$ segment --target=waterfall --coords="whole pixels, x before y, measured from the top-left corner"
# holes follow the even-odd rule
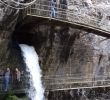
[[[43,100],[44,98],[44,91],[41,80],[41,69],[40,69],[38,56],[33,46],[30,46],[23,44],[18,45],[20,46],[24,59],[25,64],[26,62],[27,69],[30,74],[31,78],[30,79],[30,87],[28,91],[29,96],[31,99],[32,100]]]

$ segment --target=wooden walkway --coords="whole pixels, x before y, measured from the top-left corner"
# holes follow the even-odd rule
[[[79,29],[81,29],[89,32],[89,33],[93,32],[92,33],[106,37],[110,38],[110,27],[109,22],[110,24],[110,19],[108,19],[107,16],[110,17],[108,16],[110,15],[106,15],[106,17],[103,16],[102,17],[101,19],[100,16],[105,14],[103,14],[104,12],[99,11],[98,8],[90,8],[90,9],[80,4],[78,6],[78,4],[76,5],[73,3],[74,8],[72,9],[69,8],[69,5],[59,4],[54,3],[54,4],[51,2],[43,0],[37,0],[36,3],[35,3],[26,9],[25,8],[26,14],[27,16],[36,17],[36,19],[48,20],[51,23],[55,25],[64,25]],[[97,14],[101,13],[101,15],[99,15]],[[76,8],[77,8],[77,10],[73,9]],[[94,10],[89,10],[92,9]]]

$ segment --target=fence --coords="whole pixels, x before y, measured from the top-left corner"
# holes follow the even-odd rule
[[[76,89],[85,88],[90,88],[105,87],[110,87],[110,76],[108,75],[97,75],[99,76],[90,75],[86,76],[82,75],[70,75],[64,76],[66,77],[59,75],[61,76],[57,76],[57,75],[55,76],[46,76],[44,79],[44,83],[45,83],[44,85],[47,91],[48,90],[53,90],[51,91],[62,90]]]
[[[11,91],[15,93],[26,93],[27,88],[29,88],[29,84],[25,82],[27,81],[25,80],[27,80],[29,79],[23,76],[21,76],[21,81],[20,82],[16,82],[15,78],[14,80],[13,77],[10,77],[9,82],[9,86],[8,90],[6,91],[5,90],[4,80],[4,76],[0,76],[0,92],[3,93],[7,92],[8,91]]]
[[[78,4],[72,3],[72,9],[71,9],[70,5],[60,4],[54,3],[50,1],[41,0],[37,0],[35,3],[26,9],[26,14],[32,16],[40,17],[44,18],[53,19],[61,22],[68,23],[75,25],[82,26],[86,28],[87,28],[101,32],[106,33],[104,34],[109,34],[110,30],[109,24],[110,22],[109,15],[110,17],[109,13],[109,10],[105,11],[105,9],[99,8],[98,8],[94,6],[92,8],[86,7],[82,4],[84,3]]]

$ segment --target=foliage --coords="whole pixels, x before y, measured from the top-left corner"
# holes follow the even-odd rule
[[[9,96],[5,99],[8,100],[19,100],[19,98],[13,95],[14,96]]]
[[[25,98],[21,98],[18,100],[28,100],[28,98],[24,97]]]

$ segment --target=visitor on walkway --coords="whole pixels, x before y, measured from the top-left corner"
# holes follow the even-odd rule
[[[50,10],[51,8],[50,13],[50,17],[56,17],[56,0],[51,0]]]
[[[67,15],[67,11],[68,13],[67,8],[67,0],[60,0],[61,12],[62,10],[61,14],[61,18],[66,19]]]
[[[10,77],[10,69],[8,67],[4,73],[4,91],[8,91],[9,87]]]
[[[19,69],[17,67],[15,70],[14,81],[15,85],[14,83],[15,87],[14,85],[15,90],[16,88],[20,88],[21,77],[21,73]]]
[[[62,5],[62,9],[67,9],[67,0],[60,0],[60,4]]]
[[[16,85],[20,85],[19,84],[21,80],[21,73],[17,67],[15,70],[15,79]]]

